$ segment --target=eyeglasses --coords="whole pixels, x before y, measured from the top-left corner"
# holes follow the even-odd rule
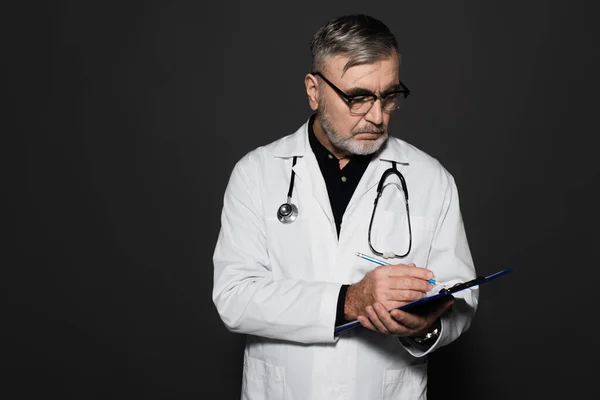
[[[402,101],[410,94],[410,90],[400,81],[401,90],[395,90],[384,95],[385,96],[380,96],[373,93],[369,94],[365,93],[354,95],[349,95],[345,93],[326,78],[319,72],[312,72],[312,74],[321,78],[339,95],[346,101],[352,114],[359,115],[363,115],[367,114],[377,99],[381,100],[383,110],[388,113],[390,113],[399,108]]]

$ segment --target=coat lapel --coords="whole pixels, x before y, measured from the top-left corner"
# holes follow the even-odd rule
[[[281,139],[274,153],[277,158],[289,158],[290,162],[295,155],[299,158],[293,169],[296,175],[296,185],[314,197],[320,207],[331,223],[335,222],[326,186],[317,161],[308,141],[308,121],[293,134]],[[410,164],[402,147],[402,142],[390,138],[372,158],[346,209],[346,214],[368,192],[377,184],[385,171],[392,166],[392,162],[395,161],[400,172]]]
[[[409,165],[408,161],[398,142],[388,140],[385,144],[372,158],[347,207],[346,212],[350,211],[353,206],[368,192],[378,183],[386,170],[392,167],[392,162],[396,162],[398,170],[402,172],[403,168]]]
[[[296,175],[296,185],[298,185],[298,189],[304,191],[309,195],[313,196],[320,207],[331,223],[335,222],[325,183],[317,161],[308,141],[308,120],[297,132],[281,140],[274,153],[275,157],[280,158],[290,158],[290,163],[294,156],[298,157],[297,162],[293,169]]]

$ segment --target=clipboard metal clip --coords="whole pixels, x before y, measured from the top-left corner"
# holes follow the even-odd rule
[[[477,284],[482,282],[486,280],[486,277],[482,276],[481,276],[469,281],[461,283],[458,283],[448,288],[444,288],[439,291],[439,293],[453,293],[472,286],[476,286]]]

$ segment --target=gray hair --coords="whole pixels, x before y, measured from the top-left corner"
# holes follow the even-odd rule
[[[350,58],[343,69],[344,74],[352,66],[371,63],[387,58],[395,52],[400,57],[396,39],[385,24],[375,18],[362,14],[356,14],[339,17],[331,20],[317,30],[310,43],[312,58],[312,72],[320,71],[325,65],[329,58],[337,55],[341,55]]]

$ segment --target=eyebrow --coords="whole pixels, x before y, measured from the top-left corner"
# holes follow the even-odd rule
[[[371,96],[376,94],[375,93],[367,89],[358,87],[356,88],[351,88],[344,92],[349,96],[356,96],[367,95]],[[394,84],[383,92],[382,93],[382,97],[384,97],[390,94],[390,93],[400,91],[401,87],[399,83],[395,83],[397,84]]]

